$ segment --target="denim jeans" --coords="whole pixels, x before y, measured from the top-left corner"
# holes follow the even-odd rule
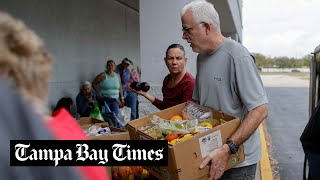
[[[234,168],[230,169],[224,172],[223,176],[219,179],[224,180],[255,180],[256,168],[257,164],[252,164],[254,165],[244,166],[246,167]]]
[[[137,112],[137,94],[131,91],[127,91],[127,97],[125,99],[125,104],[126,106],[131,108],[131,120],[133,120],[137,118],[136,116]]]
[[[113,111],[117,117],[119,110],[119,106],[116,100],[112,101],[106,101],[106,103],[109,107],[112,113]]]

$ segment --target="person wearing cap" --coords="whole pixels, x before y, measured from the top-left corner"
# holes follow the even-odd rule
[[[131,73],[129,69],[130,63],[129,59],[128,58],[124,58],[122,61],[122,63],[116,66],[115,72],[120,75],[122,90],[123,95],[122,100],[124,100],[127,96],[126,85],[130,79]]]
[[[138,117],[138,96],[136,92],[132,91],[131,87],[130,86],[132,82],[140,82],[140,78],[138,73],[134,68],[134,63],[130,60],[129,59],[130,64],[129,68],[131,73],[130,78],[126,85],[127,96],[125,99],[125,105],[131,108],[131,120],[137,119]]]

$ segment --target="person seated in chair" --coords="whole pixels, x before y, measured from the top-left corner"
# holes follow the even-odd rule
[[[81,118],[82,117],[89,117],[90,113],[93,108],[93,104],[96,100],[97,102],[97,93],[94,91],[92,91],[91,85],[89,81],[84,81],[81,86],[80,91],[77,96],[76,99],[77,111]]]
[[[80,91],[77,96],[76,99],[77,110],[78,114],[82,117],[87,117],[90,115],[90,111],[92,110],[94,101],[95,102],[98,102],[100,108],[101,107],[103,106],[105,102],[116,101],[116,99],[107,97],[104,97],[100,95],[93,90],[90,82],[88,81],[86,81],[82,83]]]

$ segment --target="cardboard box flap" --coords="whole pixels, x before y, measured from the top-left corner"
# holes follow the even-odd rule
[[[222,119],[226,121],[229,121],[234,119],[236,118],[232,116],[224,113],[225,112],[214,110],[216,109],[212,109],[213,114],[213,118],[216,119]]]
[[[82,117],[78,120],[78,124],[81,126],[82,125],[88,124],[101,123],[108,123],[94,118],[88,117]]]

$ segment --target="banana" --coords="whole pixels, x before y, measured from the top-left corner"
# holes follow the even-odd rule
[[[169,142],[168,143],[168,144],[173,145],[177,144],[176,143],[185,141],[191,138],[192,137],[194,136],[191,134],[186,134],[182,137],[177,139],[174,139]]]
[[[185,134],[183,137],[178,139],[178,142],[182,142],[187,140],[191,138],[192,136],[192,134]]]
[[[171,140],[168,144],[173,145],[177,143],[178,142],[177,139],[175,139]]]
[[[207,122],[200,122],[202,123],[198,124],[198,126],[205,127],[212,128],[213,126],[211,123]]]

